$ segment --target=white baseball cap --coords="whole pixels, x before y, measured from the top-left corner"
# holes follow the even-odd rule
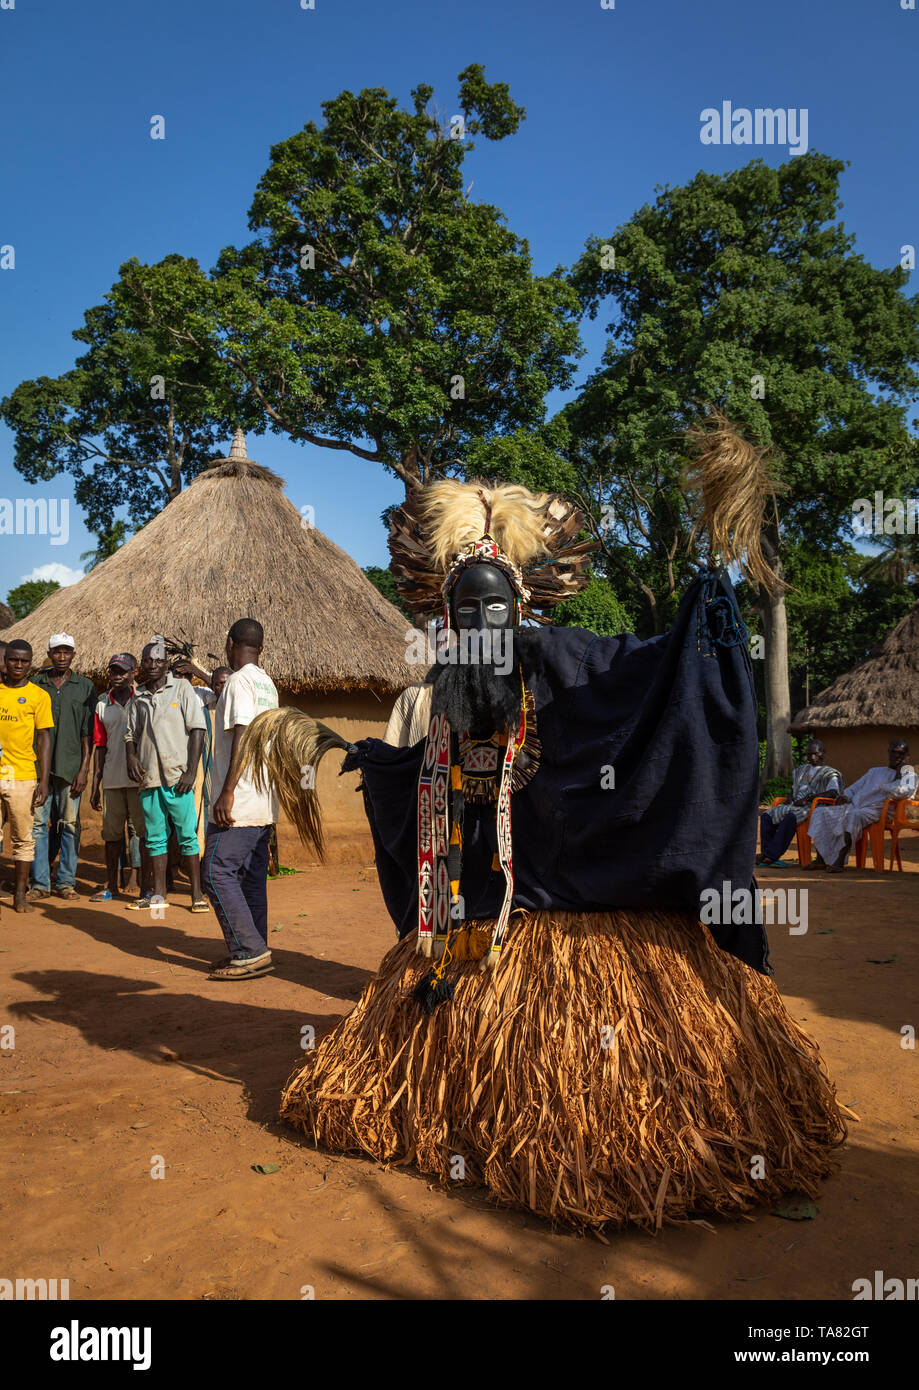
[[[53,634],[49,639],[48,648],[49,652],[57,647],[69,647],[75,650],[75,643],[73,637],[64,632]]]

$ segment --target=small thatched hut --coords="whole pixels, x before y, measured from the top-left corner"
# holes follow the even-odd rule
[[[919,604],[914,606],[866,660],[841,676],[796,715],[791,727],[793,732],[822,738],[826,748],[826,761],[842,771],[848,783],[853,781],[870,767],[886,763],[886,747],[894,737],[905,737],[910,745],[912,762],[919,764]]]
[[[14,612],[8,605],[0,602],[0,631],[8,628],[15,623],[16,619]]]
[[[30,615],[2,634],[6,640],[19,636],[32,643],[39,664],[51,633],[65,630],[76,643],[75,667],[105,688],[110,655],[127,650],[136,654],[157,634],[191,643],[197,663],[208,668],[223,662],[227,629],[240,616],[257,617],[266,631],[263,664],[279,689],[282,704],[295,705],[326,721],[350,739],[382,735],[396,695],[418,675],[405,661],[407,620],[373,586],[353,559],[307,521],[284,495],[282,479],[247,458],[245,437],[237,430],[229,459],[217,461],[123,546],[74,585],[51,593]],[[364,857],[371,845],[354,775],[338,778],[337,767],[322,765],[320,780],[330,858]],[[281,853],[293,854],[293,846],[282,838]]]

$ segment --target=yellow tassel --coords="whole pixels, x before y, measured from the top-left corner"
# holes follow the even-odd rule
[[[435,985],[440,982],[447,967],[453,958],[453,951],[449,938],[444,942],[443,953],[438,964],[433,972],[432,984]]]
[[[451,786],[453,790],[461,790],[462,786],[462,773],[460,765],[454,763],[451,767]]]
[[[458,962],[462,962],[479,960],[486,951],[490,948],[492,929],[474,926],[469,928],[460,928],[451,935],[451,948],[454,960]]]

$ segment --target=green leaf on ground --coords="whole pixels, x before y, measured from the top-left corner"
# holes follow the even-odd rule
[[[771,1214],[784,1219],[797,1221],[813,1219],[819,1214],[819,1208],[814,1202],[806,1201],[788,1203],[773,1210]]]
[[[265,1164],[253,1164],[252,1167],[255,1172],[262,1174],[271,1174],[279,1171],[279,1165],[272,1163],[267,1163]]]

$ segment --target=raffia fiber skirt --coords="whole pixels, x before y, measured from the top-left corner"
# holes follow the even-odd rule
[[[449,967],[456,995],[428,1017],[410,996],[432,962],[416,953],[413,936],[391,948],[353,1012],[328,1034],[284,1091],[281,1115],[318,1145],[336,1151],[361,1151],[385,1163],[399,1160],[452,1186],[458,1172],[498,1200],[582,1230],[635,1224],[652,1229],[710,1215],[735,1216],[794,1192],[812,1195],[834,1166],[831,1150],[845,1139],[845,1126],[817,1047],[787,1013],[775,984],[720,949],[694,918],[679,913],[624,911],[599,914],[515,913],[497,970],[483,974],[475,961]]]

